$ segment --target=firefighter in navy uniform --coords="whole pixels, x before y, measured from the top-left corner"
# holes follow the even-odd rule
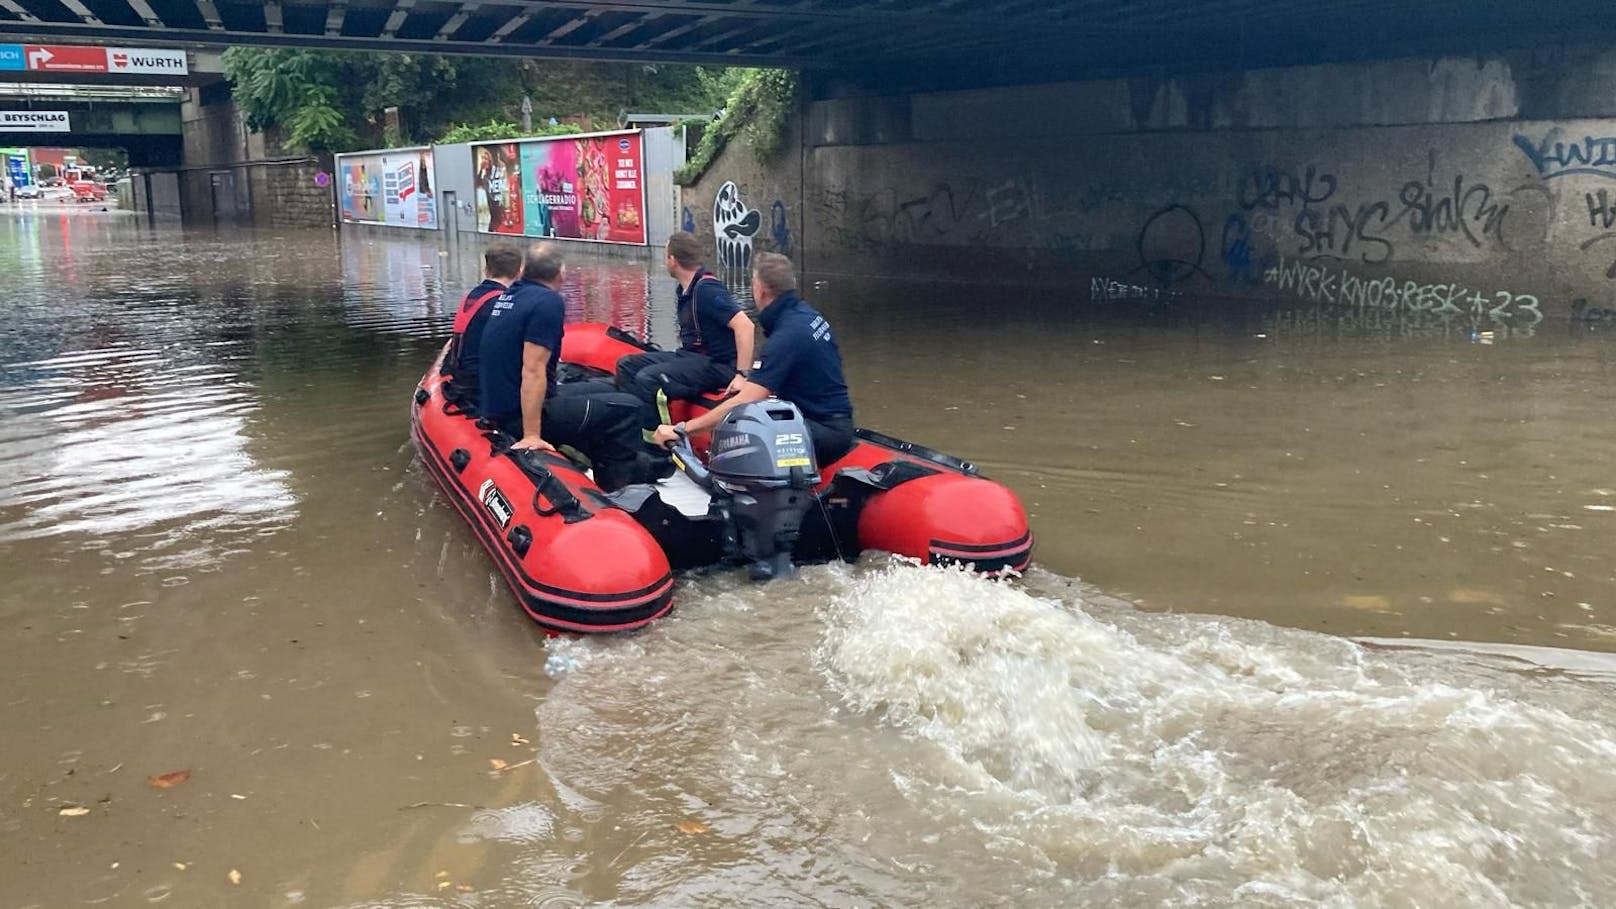
[[[625,356],[616,364],[617,386],[645,403],[643,428],[649,433],[661,422],[656,400],[659,389],[670,399],[694,399],[704,392],[733,393],[741,388],[753,354],[754,324],[720,279],[706,271],[702,264],[698,242],[692,234],[682,231],[670,235],[665,251],[665,268],[679,283],[676,313],[681,345],[678,351],[655,351]]]
[[[855,443],[852,405],[844,377],[841,357],[827,320],[798,295],[796,280],[790,260],[776,253],[760,253],[755,258],[751,289],[760,309],[759,321],[767,336],[755,368],[740,382],[736,393],[714,410],[677,427],[663,424],[655,430],[654,440],[663,447],[675,441],[676,429],[695,434],[709,432],[733,407],[772,396],[795,403],[807,421],[818,465],[823,469],[848,453]]]
[[[495,301],[522,277],[523,253],[510,243],[494,243],[485,250],[483,280],[465,296],[456,312],[449,350],[445,355],[441,372],[450,378],[445,390],[447,398],[457,404],[475,409],[480,391],[481,338]]]
[[[480,410],[516,440],[511,449],[556,452],[556,445],[567,445],[586,455],[592,464],[595,483],[606,491],[654,479],[655,467],[643,453],[638,399],[616,391],[608,380],[557,383],[556,374],[564,331],[565,303],[559,291],[562,268],[562,257],[552,244],[539,243],[528,252],[522,278],[494,301],[480,343]]]

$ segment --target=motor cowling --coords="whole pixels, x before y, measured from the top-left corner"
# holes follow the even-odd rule
[[[727,511],[735,534],[736,555],[749,562],[753,580],[792,577],[796,571],[791,557],[804,516],[813,504],[813,488],[820,482],[810,431],[799,409],[790,402],[772,398],[733,408],[712,432],[707,465],[714,501]]]

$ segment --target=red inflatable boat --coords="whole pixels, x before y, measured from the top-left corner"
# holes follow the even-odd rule
[[[665,484],[632,486],[608,495],[595,486],[580,466],[557,455],[508,452],[509,440],[445,400],[439,358],[416,391],[413,434],[428,470],[472,527],[529,614],[546,627],[569,631],[608,631],[635,628],[665,613],[671,604],[672,571],[737,561],[737,532],[731,512],[717,507],[682,510],[664,499]],[[818,466],[817,475],[797,475],[793,486],[811,494],[811,502],[783,538],[797,561],[853,560],[864,548],[887,551],[931,564],[965,563],[989,575],[1024,569],[1031,561],[1032,539],[1023,507],[1010,489],[981,477],[968,462],[860,428],[856,446],[835,464]],[[605,325],[586,323],[567,326],[561,360],[579,371],[609,375],[621,357],[647,349],[633,338]],[[719,404],[717,397],[695,402],[672,402],[673,420],[689,419]],[[788,403],[774,402],[777,419],[797,413]],[[705,438],[691,439],[696,455],[706,458]]]
[[[820,465],[820,482],[815,491],[826,508],[818,511],[820,521],[806,523],[796,553],[805,561],[841,556],[850,560],[865,548],[887,551],[929,563],[966,562],[985,574],[1024,569],[1031,561],[1032,541],[1026,515],[1017,497],[1008,488],[979,476],[975,467],[965,461],[861,428],[854,449],[832,465]],[[563,342],[562,360],[609,374],[621,357],[647,349],[621,331],[594,322],[568,326]],[[691,419],[722,403],[720,397],[711,397],[699,402],[670,401],[671,416],[674,421]],[[692,439],[698,453],[706,454],[704,441]]]
[[[416,392],[412,418],[413,437],[427,469],[472,528],[530,616],[550,629],[585,632],[625,630],[643,625],[670,609],[673,581],[670,566],[660,547],[630,514],[614,506],[576,463],[551,453],[508,451],[510,441],[445,400],[440,355]]]

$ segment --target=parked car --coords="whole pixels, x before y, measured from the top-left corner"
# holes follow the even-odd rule
[[[69,184],[76,202],[103,202],[107,199],[105,187],[90,181],[77,181]]]
[[[43,197],[43,188],[38,184],[26,184],[16,188],[16,195],[18,199],[39,199]]]

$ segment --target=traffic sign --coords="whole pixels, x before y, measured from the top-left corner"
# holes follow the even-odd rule
[[[26,45],[26,54],[29,70],[41,72],[106,72],[108,68],[107,61],[107,49],[101,47]]]

